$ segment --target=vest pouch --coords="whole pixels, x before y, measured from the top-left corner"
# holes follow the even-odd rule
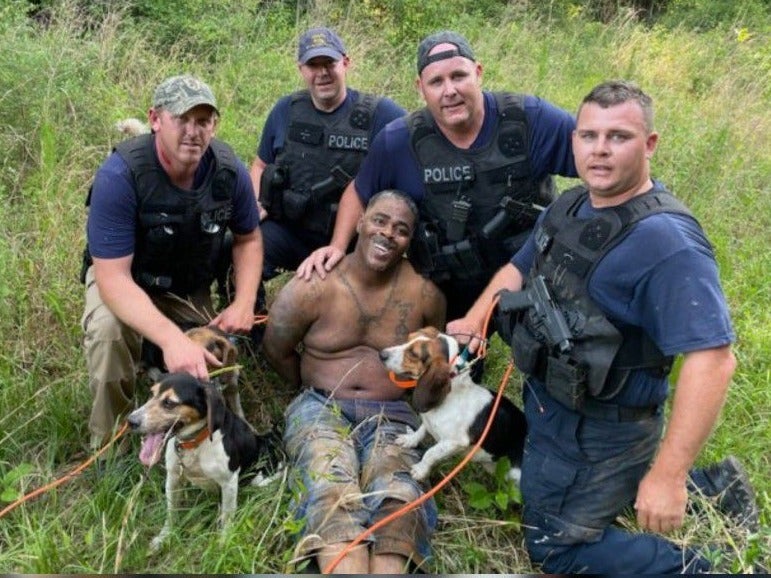
[[[566,356],[561,355],[547,357],[545,386],[549,395],[569,409],[578,412],[583,407],[587,388],[587,371],[583,365]]]
[[[464,240],[454,244],[443,246],[441,250],[442,254],[449,266],[450,272],[452,277],[459,280],[467,280],[479,278],[485,270],[484,264],[475,247],[469,240]]]
[[[310,209],[301,221],[302,225],[307,231],[325,236],[331,239],[331,236],[334,229],[335,221],[337,210],[337,204],[327,205],[319,205],[311,202],[307,205]]]
[[[531,375],[543,380],[542,370],[543,368],[543,353],[545,350],[544,346],[536,339],[531,334],[524,324],[514,322],[510,344],[515,367],[524,374]],[[507,317],[514,314],[510,312]]]
[[[282,194],[289,184],[286,172],[283,168],[273,164],[268,164],[261,175],[259,201],[272,219],[279,220],[283,217]]]
[[[179,235],[179,229],[181,217],[161,214],[153,218],[148,218],[146,221],[148,227],[146,231],[144,247],[149,262],[153,262],[164,261],[171,258],[174,253]]]
[[[422,275],[428,275],[434,272],[437,267],[434,258],[439,251],[438,238],[436,228],[421,220],[417,225],[412,239],[408,254],[409,259],[416,271]]]
[[[310,197],[307,193],[298,193],[291,189],[287,189],[283,195],[283,211],[286,218],[291,221],[298,221],[304,216],[308,208]]]

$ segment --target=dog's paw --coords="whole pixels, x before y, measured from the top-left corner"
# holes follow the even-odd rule
[[[163,532],[152,539],[150,543],[149,550],[149,554],[152,555],[156,554],[161,551],[166,540],[166,536]]]
[[[420,439],[415,435],[415,431],[408,427],[407,429],[407,433],[397,436],[394,441],[395,444],[401,447],[408,448],[414,448],[418,446]]]
[[[428,476],[430,472],[430,467],[422,461],[415,464],[411,469],[411,474],[414,479],[418,481],[424,481]]]
[[[287,470],[286,466],[283,462],[278,464],[275,472],[271,474],[265,474],[262,472],[258,472],[250,482],[250,485],[254,487],[265,487],[282,478]]]

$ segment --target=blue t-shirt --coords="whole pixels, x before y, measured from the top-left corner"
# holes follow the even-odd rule
[[[724,346],[735,340],[727,304],[720,283],[718,269],[711,246],[699,224],[686,216],[670,213],[662,213],[647,217],[635,224],[629,234],[598,263],[588,283],[589,295],[610,320],[642,328],[666,356]],[[655,378],[648,371],[635,371],[613,402],[622,405],[643,406],[664,402],[668,392],[668,380]],[[510,261],[525,276],[529,273],[536,254],[534,239],[532,234],[527,242]],[[579,209],[578,218],[590,219],[601,213],[602,209],[594,209],[587,199]]]
[[[406,119],[402,118],[392,122],[374,139],[355,179],[355,185],[364,207],[374,194],[385,189],[394,188],[405,192],[417,202],[422,201],[425,191],[421,168],[412,150]],[[571,140],[575,124],[574,118],[567,112],[535,96],[525,95],[524,105],[528,126],[528,140],[530,147],[530,156],[534,179],[538,180],[551,173],[569,177],[577,177],[572,151]],[[484,92],[485,117],[480,132],[470,149],[477,149],[487,146],[493,137],[498,123],[497,105],[493,92]]]
[[[292,96],[288,95],[279,99],[269,114],[262,133],[257,153],[258,157],[267,164],[273,164],[279,152],[283,149],[289,124],[289,118]],[[376,135],[390,122],[405,115],[406,111],[389,98],[383,97],[378,102],[373,115],[373,123],[372,136]],[[360,97],[360,92],[354,89],[346,88],[346,98],[340,106],[331,112],[317,111],[320,116],[327,115],[334,118],[348,115],[353,107]]]
[[[97,171],[93,182],[87,223],[87,237],[89,252],[93,257],[110,259],[124,257],[134,254],[136,237],[138,210],[136,194],[130,170],[124,159],[114,151]],[[232,200],[233,209],[229,227],[235,234],[247,234],[259,227],[259,214],[252,184],[248,171],[240,159],[237,163],[237,181]],[[194,179],[194,189],[199,187],[203,184],[215,154],[209,148],[199,163]]]

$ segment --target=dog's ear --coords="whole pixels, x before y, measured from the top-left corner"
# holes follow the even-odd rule
[[[224,367],[231,367],[236,365],[238,353],[236,346],[228,338],[224,338],[224,342],[222,345],[223,355],[222,362]]]
[[[449,391],[451,376],[451,368],[442,348],[438,347],[428,361],[426,370],[419,378],[413,394],[412,403],[415,409],[420,413],[428,411],[441,404]]]
[[[456,339],[448,335],[443,333],[438,333],[438,339],[441,344],[443,352],[447,360],[452,360],[458,355],[459,351],[459,345]]]
[[[211,436],[216,431],[223,428],[227,409],[223,395],[214,385],[210,383],[204,384],[207,400],[207,425]]]

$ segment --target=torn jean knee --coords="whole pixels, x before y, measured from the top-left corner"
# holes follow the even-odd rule
[[[406,432],[406,422],[413,426],[414,414],[405,402],[376,402],[356,400],[331,400],[309,390],[303,392],[291,402],[285,413],[286,423],[284,438],[287,452],[293,465],[292,487],[295,492],[293,503],[296,518],[304,520],[302,551],[309,554],[326,544],[351,541],[386,515],[423,494],[423,487],[410,476],[410,469],[420,458],[419,450],[401,448],[395,444],[396,437]],[[409,514],[379,529],[368,538],[377,553],[399,553],[420,566],[430,554],[429,540],[438,520],[434,500],[429,500]]]

